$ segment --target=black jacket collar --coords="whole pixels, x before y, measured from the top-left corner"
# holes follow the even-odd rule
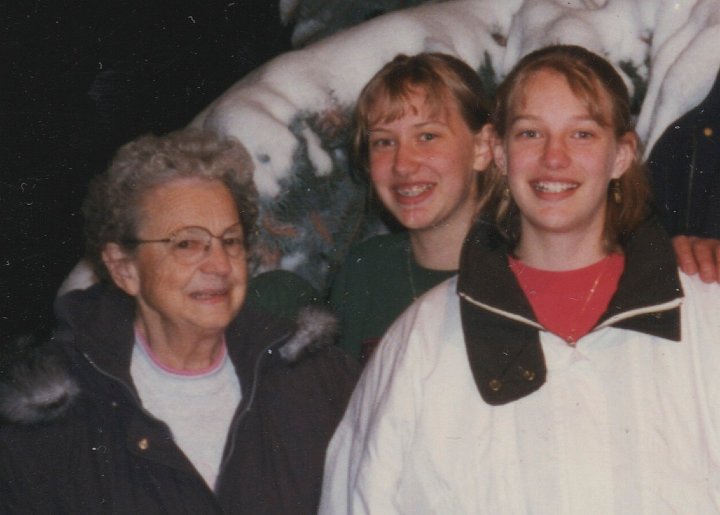
[[[130,374],[130,364],[134,340],[135,300],[116,288],[103,284],[97,284],[85,290],[73,291],[60,298],[55,306],[59,322],[57,339],[69,343],[101,370],[119,379],[134,389]],[[245,307],[231,323],[226,331],[229,355],[241,380],[241,387],[249,389],[257,359],[262,352],[267,353],[270,360],[279,359],[279,354],[273,355],[266,350],[278,349],[295,333],[296,327],[291,321],[270,316]]]
[[[539,389],[546,380],[547,371],[539,336],[540,326],[508,263],[508,247],[493,225],[481,220],[471,229],[462,251],[457,293],[461,296],[461,316],[467,351],[476,384],[483,399],[490,404],[499,405],[514,401]],[[676,341],[680,341],[680,310],[673,302],[682,296],[675,257],[668,237],[654,221],[647,221],[629,238],[625,248],[626,264],[616,292],[598,325],[607,325],[640,332]]]

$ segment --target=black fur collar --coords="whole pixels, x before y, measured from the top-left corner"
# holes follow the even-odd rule
[[[17,352],[24,355],[5,369],[0,377],[0,420],[18,424],[33,424],[51,421],[67,411],[81,392],[79,382],[72,372],[70,355],[85,355],[91,359],[100,358],[95,363],[102,368],[104,364],[113,363],[113,374],[129,382],[129,354],[132,344],[124,341],[121,350],[114,348],[115,342],[109,337],[95,343],[97,347],[78,349],[76,345],[78,339],[74,337],[72,325],[79,321],[75,320],[70,325],[65,324],[55,337],[43,343],[34,341],[32,337],[24,336],[6,344],[6,349],[16,348],[33,349],[28,352]],[[302,359],[303,355],[333,344],[337,333],[337,320],[326,308],[309,306],[299,311],[295,325],[269,317],[262,316],[265,326],[274,320],[276,325],[294,327],[294,331],[288,331],[286,337],[281,338],[276,349],[280,360],[289,363]],[[229,329],[237,332],[242,329],[236,319]],[[243,350],[243,356],[254,360],[247,348]],[[133,333],[131,329],[120,332],[126,336]],[[122,363],[113,362],[116,358],[126,361]],[[87,314],[83,312],[82,318],[88,322]],[[232,355],[237,349],[230,349]],[[98,292],[88,292],[92,296]],[[87,340],[87,335],[80,339]],[[240,368],[236,367],[240,375]]]

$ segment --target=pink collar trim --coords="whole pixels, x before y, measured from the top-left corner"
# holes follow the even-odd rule
[[[164,371],[174,375],[196,377],[210,374],[220,369],[227,355],[227,349],[225,335],[223,338],[221,350],[216,359],[207,367],[200,369],[190,371],[171,367],[164,364],[159,361],[156,355],[149,345],[145,336],[136,325],[134,329],[135,339],[140,345],[155,366]]]

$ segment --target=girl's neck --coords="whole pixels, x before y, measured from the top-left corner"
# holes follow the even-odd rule
[[[471,220],[464,224],[458,223],[419,230],[411,230],[409,234],[411,247],[414,259],[421,267],[433,270],[458,270],[461,251],[465,237],[471,225]]]
[[[516,254],[520,260],[529,266],[534,268],[551,271],[573,270],[588,266],[601,260],[608,254],[602,238],[592,233],[562,234],[544,233],[540,235],[531,231],[523,231],[520,241],[516,249]]]

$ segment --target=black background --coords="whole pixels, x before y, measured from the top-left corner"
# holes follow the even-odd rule
[[[280,25],[277,2],[196,0],[136,0],[113,2],[90,0],[27,0],[5,4],[0,15],[2,70],[0,81],[0,221],[0,334],[5,341],[19,334],[46,330],[52,323],[52,300],[61,281],[82,255],[82,218],[79,211],[89,178],[104,169],[118,146],[144,132],[161,134],[185,125],[205,106],[246,73],[281,52],[289,50],[289,29]]]

